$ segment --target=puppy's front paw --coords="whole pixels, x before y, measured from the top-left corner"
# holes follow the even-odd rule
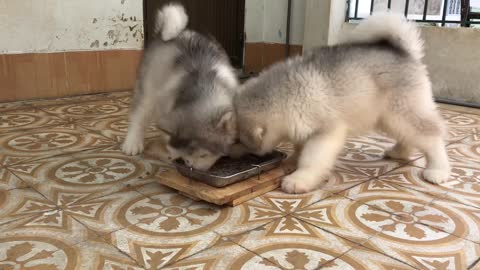
[[[135,155],[140,154],[143,152],[144,148],[144,144],[142,139],[140,139],[136,136],[127,136],[122,146],[122,150],[125,154],[130,155]]]
[[[282,190],[287,193],[294,194],[300,194],[309,192],[317,188],[321,182],[320,179],[315,179],[310,173],[303,171],[297,171],[284,177],[282,181]]]
[[[434,184],[440,184],[445,182],[448,181],[450,174],[449,170],[447,169],[425,169],[423,173],[424,178],[425,180]]]

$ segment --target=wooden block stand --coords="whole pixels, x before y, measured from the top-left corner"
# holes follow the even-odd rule
[[[285,175],[287,170],[282,166],[277,168],[263,173],[259,176],[256,176],[248,179],[222,188],[217,188],[198,181],[187,178],[181,175],[174,169],[169,170],[158,175],[159,181],[162,184],[178,191],[182,194],[194,200],[203,200],[218,205],[224,205],[235,206],[273,190],[279,187],[281,178]]]
[[[160,183],[178,191],[182,194],[194,200],[201,200],[220,205],[224,205],[235,206],[273,190],[279,187],[281,178],[294,170],[296,166],[287,160],[281,166],[275,169],[262,173],[260,177],[256,176],[246,180],[221,188],[217,188],[198,181],[187,178],[181,175],[174,169],[170,169],[157,175],[156,176]],[[147,146],[145,155],[151,158],[166,161],[165,139],[160,139],[149,142]]]

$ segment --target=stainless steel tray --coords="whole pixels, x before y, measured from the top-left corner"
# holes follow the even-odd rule
[[[231,174],[226,175],[216,172],[216,170],[208,171],[199,171],[187,166],[182,161],[175,161],[174,165],[179,173],[184,176],[193,179],[200,181],[215,187],[223,187],[249,178],[253,176],[259,175],[263,172],[271,170],[279,166],[283,160],[288,156],[284,153],[279,151],[274,151],[274,152],[264,157],[250,156],[250,158],[256,159],[255,164],[245,164],[246,168],[239,171],[232,172]],[[228,160],[224,160],[224,164],[228,165]]]

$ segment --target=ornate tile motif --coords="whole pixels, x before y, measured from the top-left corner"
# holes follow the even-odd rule
[[[460,114],[473,114],[480,115],[480,110],[476,108],[465,107],[461,106],[447,104],[441,103],[437,103],[437,105],[441,112],[448,112],[451,114],[457,115]]]
[[[459,238],[453,235],[439,231],[432,227],[425,226],[421,224],[416,224],[415,227],[417,232],[410,235],[401,230],[387,231],[369,240],[364,246],[371,249],[401,261],[418,269],[448,269],[464,269],[476,262],[480,255],[479,244]]]
[[[396,142],[378,133],[348,139],[328,180],[317,190],[306,194],[292,195],[275,190],[236,207],[221,207],[189,199],[157,183],[158,173],[171,166],[159,156],[146,154],[133,157],[126,156],[119,150],[128,126],[128,112],[131,101],[131,91],[113,93],[58,99],[0,104],[0,238],[0,269],[119,269],[130,270],[153,269],[183,270],[204,269],[419,269],[475,269],[480,267],[480,110],[446,105],[438,106],[450,130],[447,148],[452,167],[452,179],[438,186],[423,181],[422,172],[426,162],[420,153],[413,154],[410,161],[384,159],[384,152]],[[148,145],[164,139],[163,134],[152,126],[146,133]],[[287,144],[278,148],[290,154],[293,148]]]
[[[153,180],[148,176],[154,175],[159,167],[136,157],[129,157],[124,155],[120,152],[106,148],[101,148],[93,150],[57,156],[40,160],[10,165],[7,167],[24,181],[47,197],[53,200],[58,192],[85,192],[97,197],[107,195],[120,190],[127,186],[133,186],[149,183]]]
[[[28,108],[24,109],[16,110],[4,112],[0,115],[0,133],[31,129],[42,127],[57,125],[65,123],[66,122],[57,117],[35,108]]]
[[[458,114],[447,119],[446,122],[448,126],[449,134],[449,141],[458,141],[472,134],[480,134],[480,115],[468,114]]]
[[[104,93],[98,93],[100,94],[95,94],[75,96],[70,97],[54,98],[50,98],[35,100],[30,100],[24,101],[24,103],[37,108],[40,108],[48,106],[58,105],[71,104],[75,104],[89,102],[104,100],[112,100],[114,96],[109,96],[112,94]]]
[[[31,217],[36,215],[45,213],[52,210],[52,204],[53,203],[31,188],[19,188],[10,190],[0,189],[0,225],[13,221],[28,217]],[[54,206],[53,209],[57,209]]]
[[[42,128],[25,131],[20,131],[8,133],[4,133],[0,135],[0,158],[12,160],[17,158],[17,162],[22,162],[50,157],[62,154],[80,152],[86,150],[112,145],[116,142],[97,134],[89,132],[75,124],[65,124],[48,128]]]
[[[126,136],[128,128],[128,115],[127,115],[117,117],[96,119],[90,119],[83,121],[79,122],[79,125],[86,129],[96,132],[104,136],[112,139],[118,142],[123,142]],[[166,134],[156,128],[153,123],[145,132],[145,138],[149,138],[159,136],[166,136]]]
[[[0,104],[0,112],[3,112],[1,113],[8,111],[24,109],[32,107],[28,105],[27,102],[21,101],[17,101],[19,102],[1,103]]]
[[[214,246],[204,251],[198,253],[183,260],[178,261],[172,264],[167,264],[166,260],[161,261],[159,262],[165,266],[161,269],[170,270],[181,270],[188,269],[197,270],[229,269],[280,269],[279,267],[275,268],[274,264],[238,245],[224,237],[218,240]],[[247,265],[243,265],[236,263],[236,259],[240,257],[247,257],[251,258],[251,262],[247,263]]]
[[[167,264],[172,263],[213,246],[220,236],[213,231],[222,225],[229,217],[229,211],[201,202],[193,201],[169,190],[157,191],[146,197],[133,198],[118,207],[114,222],[124,228],[113,232],[105,237],[109,243],[137,261],[144,267],[150,269],[158,269]]]
[[[0,227],[0,269],[119,269],[132,269],[139,270],[144,269],[132,259],[104,241],[96,235],[92,233],[81,224],[74,219],[68,219],[65,226],[59,226],[48,217],[31,221],[27,221],[23,220],[5,225]],[[1,229],[8,226],[8,230]]]
[[[257,255],[253,256],[249,253],[238,257],[233,261],[232,265],[238,266],[238,269],[248,269],[252,266],[262,264],[269,268],[265,269],[317,269],[331,265],[332,261],[339,257],[346,254],[349,250],[357,246],[357,244],[334,235],[310,224],[291,216],[287,216],[276,220],[264,226],[240,235],[229,236],[232,241]],[[360,269],[355,261],[348,256],[336,262],[339,269]]]
[[[389,257],[379,252],[363,247],[355,247],[347,252],[346,254],[332,261],[328,264],[324,265],[322,269],[369,269],[384,270],[384,269],[407,270],[417,269],[405,263],[395,259],[396,258]],[[340,261],[346,260],[347,258],[356,262],[355,268],[351,267],[345,268],[340,267]]]
[[[112,100],[104,100],[102,101],[98,101],[81,103],[69,104],[65,104],[49,106],[42,107],[42,110],[57,116],[65,120],[72,121],[80,120],[85,119],[97,119],[110,117],[121,116],[127,115],[129,110],[129,106],[123,103]]]
[[[0,164],[0,190],[6,190],[6,191],[19,188],[26,188],[29,186],[19,178],[13,174],[7,169],[3,167],[1,163]]]

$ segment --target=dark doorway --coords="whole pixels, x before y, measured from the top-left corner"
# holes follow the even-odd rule
[[[224,47],[230,57],[233,65],[238,68],[243,67],[244,33],[245,0],[177,0],[176,2],[183,4],[187,11],[189,18],[189,22],[188,27],[201,33],[211,35],[217,39],[220,44]],[[147,44],[152,37],[156,10],[172,0],[144,0],[145,36]]]

